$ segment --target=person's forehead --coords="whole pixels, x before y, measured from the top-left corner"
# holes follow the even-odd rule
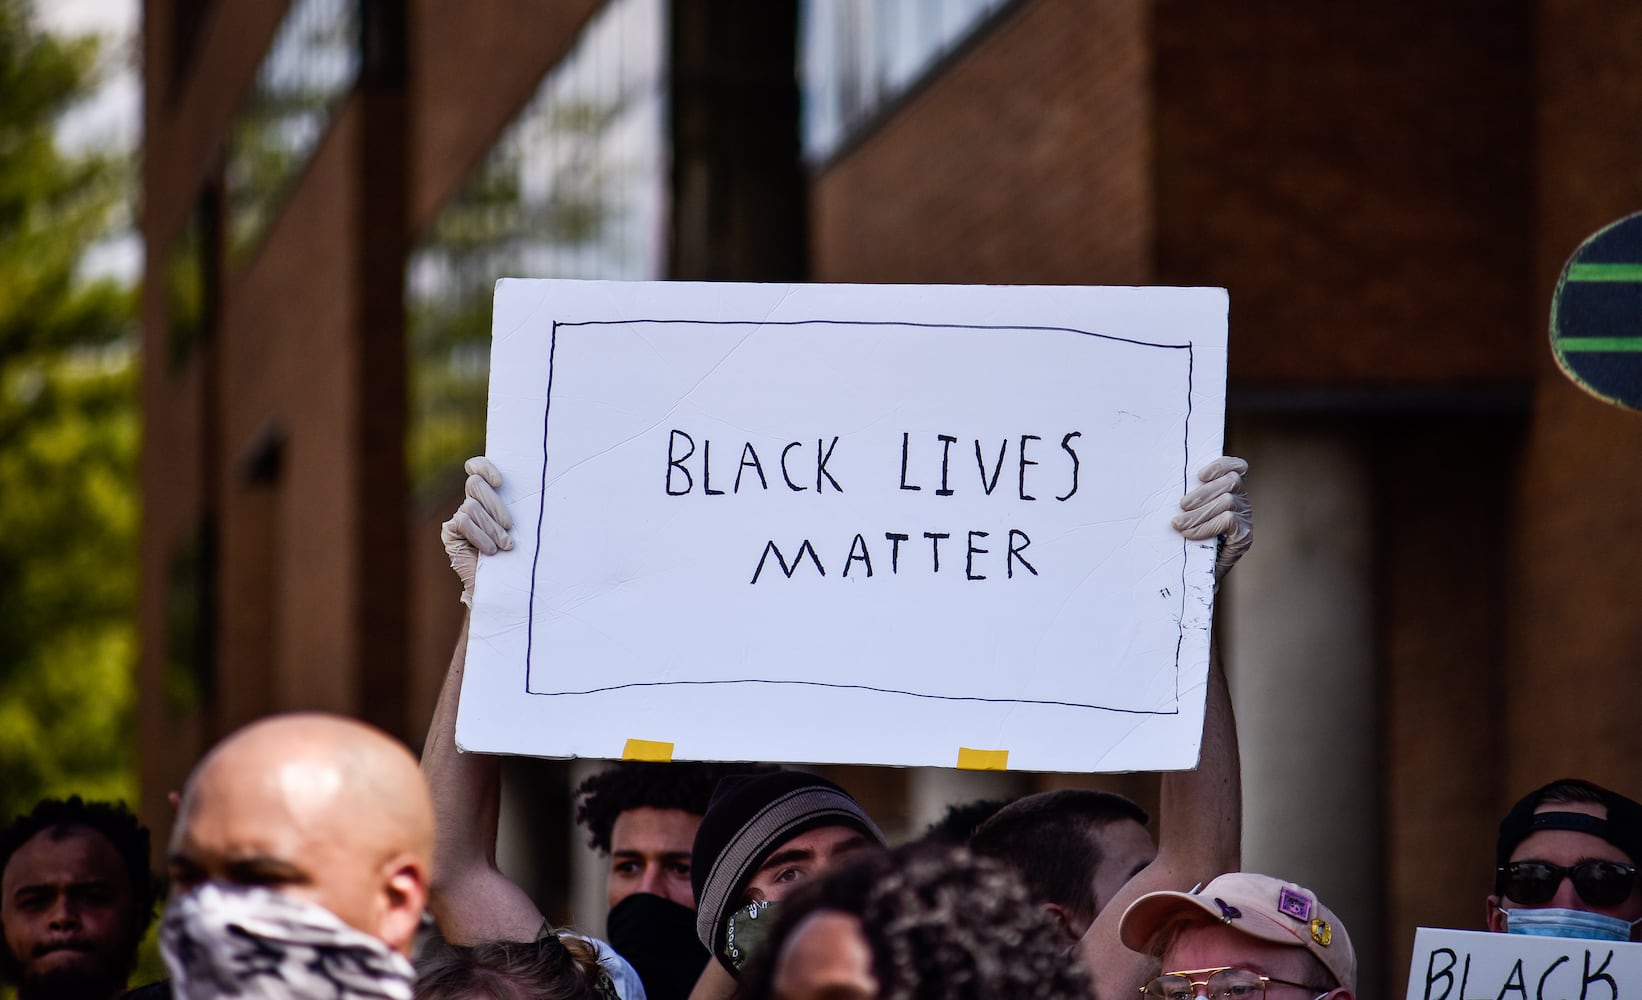
[[[186,796],[172,835],[172,853],[236,856],[258,855],[296,861],[312,843],[332,839],[330,827],[346,830],[348,824],[328,822],[292,802],[280,774],[231,768],[218,768],[202,774]]]
[[[867,839],[865,834],[856,828],[842,825],[832,825],[818,828],[797,835],[778,845],[768,853],[771,855],[792,850],[811,850],[822,856],[850,842]]]
[[[1162,971],[1168,972],[1226,967],[1239,967],[1252,969],[1265,975],[1289,978],[1295,975],[1305,963],[1307,953],[1301,948],[1258,939],[1220,923],[1194,923],[1183,928],[1176,934],[1162,955]]]
[[[1512,851],[1509,861],[1539,860],[1561,865],[1572,865],[1584,860],[1605,860],[1634,863],[1633,859],[1618,847],[1593,834],[1568,830],[1537,830],[1522,840]]]
[[[104,834],[92,828],[74,825],[48,828],[34,835],[11,856],[0,876],[0,884],[8,894],[15,887],[26,884],[69,884],[89,882],[107,882],[121,888],[129,887],[129,876],[115,846]]]
[[[611,853],[635,852],[643,854],[690,853],[701,816],[679,809],[665,809],[650,807],[640,807],[621,811],[612,825],[611,836]]]
[[[795,928],[783,946],[777,961],[776,992],[783,995],[870,995],[875,992],[871,953],[857,917],[839,912],[822,910],[805,917]]]
[[[1606,806],[1600,803],[1588,802],[1541,802],[1534,810],[1535,815],[1554,812],[1567,813],[1574,813],[1593,816],[1599,818],[1606,818],[1607,812]]]

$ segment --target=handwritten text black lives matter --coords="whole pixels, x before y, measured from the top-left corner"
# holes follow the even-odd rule
[[[753,565],[750,584],[780,572],[789,580],[801,572],[829,576],[829,564],[840,578],[882,576],[887,562],[888,575],[956,573],[960,558],[965,579],[973,581],[1038,574],[1027,552],[1032,540],[1026,531],[1012,526],[1004,539],[993,539],[987,530],[968,530],[955,540],[952,530],[912,530],[858,532],[849,540],[779,539],[767,539]],[[960,439],[949,434],[919,435],[901,433],[898,490],[944,497],[973,492],[1017,503],[1039,503],[1041,498],[1065,503],[1077,493],[1080,462],[1077,447],[1081,431],[1060,434],[1058,447],[1044,436],[1030,433],[987,439]],[[714,460],[711,440],[674,427],[668,437],[665,484],[667,496],[729,497],[778,491],[842,494],[856,485],[840,481],[829,466],[839,454],[840,437],[788,441],[774,454],[760,455],[752,442],[742,440],[739,459],[725,465],[725,450]],[[885,469],[886,482],[896,470]]]

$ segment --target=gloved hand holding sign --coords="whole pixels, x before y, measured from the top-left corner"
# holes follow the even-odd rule
[[[1252,510],[1242,478],[1249,468],[1245,460],[1222,455],[1199,471],[1199,479],[1205,484],[1187,493],[1180,502],[1183,512],[1172,519],[1172,525],[1190,540],[1204,540],[1217,537],[1221,540],[1216,559],[1215,572],[1216,581],[1221,581],[1252,543]]]
[[[441,530],[441,537],[452,568],[461,580],[463,588],[460,600],[470,608],[479,554],[492,555],[499,551],[512,549],[514,543],[507,531],[512,527],[511,517],[496,491],[503,481],[499,470],[486,457],[478,456],[468,460],[463,467],[468,474],[465,487],[465,499]]]

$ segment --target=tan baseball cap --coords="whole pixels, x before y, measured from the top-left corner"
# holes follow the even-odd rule
[[[1119,925],[1122,944],[1137,952],[1152,953],[1155,936],[1169,924],[1180,918],[1221,922],[1256,939],[1303,948],[1315,956],[1343,986],[1355,993],[1356,956],[1344,925],[1309,889],[1263,874],[1240,872],[1223,874],[1193,892],[1161,891],[1145,894],[1127,908]]]

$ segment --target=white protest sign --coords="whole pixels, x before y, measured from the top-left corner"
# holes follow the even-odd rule
[[[1223,289],[621,283],[506,279],[496,289],[487,453],[502,471],[516,548],[481,560],[456,740],[463,749],[538,755],[871,763],[1082,771],[1184,768],[1196,764],[1207,666],[1214,543],[1187,543],[1168,523],[1199,468],[1222,451],[1227,301]]]
[[[1642,996],[1642,944],[1423,928],[1416,931],[1407,996],[1409,1000],[1620,1000]]]

